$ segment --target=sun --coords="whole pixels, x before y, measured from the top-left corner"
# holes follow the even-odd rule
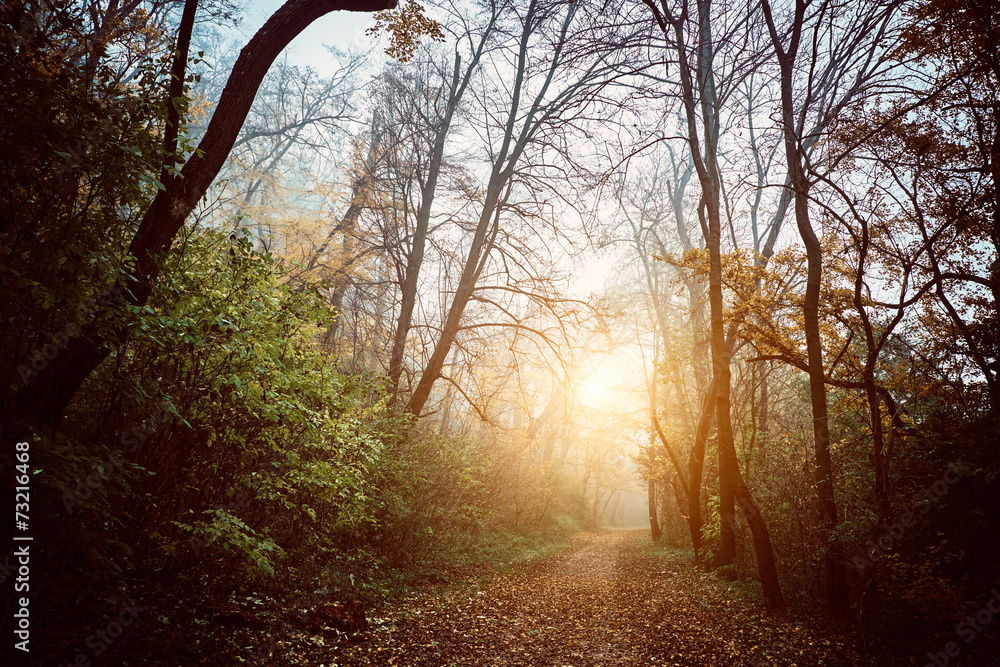
[[[583,381],[580,386],[578,395],[581,402],[584,406],[595,407],[603,407],[610,401],[612,392],[606,380],[598,374],[596,374]]]
[[[600,404],[603,400],[607,393],[607,387],[597,380],[592,379],[585,382],[581,389],[581,400],[587,404]]]

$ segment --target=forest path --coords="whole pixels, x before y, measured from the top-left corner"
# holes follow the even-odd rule
[[[337,647],[325,662],[312,663],[326,667],[367,666],[451,665],[585,667],[639,665],[763,667],[767,665],[871,665],[835,639],[820,637],[790,621],[765,617],[758,606],[740,599],[725,583],[700,571],[681,553],[651,551],[647,531],[607,531],[581,533],[565,551],[530,563],[473,586],[440,595],[421,595],[371,621],[372,629],[364,643]]]

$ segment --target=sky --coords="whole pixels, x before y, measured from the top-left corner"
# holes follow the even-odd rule
[[[343,50],[353,46],[360,51],[377,50],[372,56],[381,57],[381,45],[365,34],[365,30],[374,23],[373,15],[369,13],[340,11],[331,13],[317,20],[295,39],[286,51],[289,61],[297,65],[310,66],[322,74],[333,74],[341,66],[331,58],[326,49],[327,45]],[[573,278],[567,290],[572,297],[585,299],[591,294],[603,294],[606,281],[612,273],[615,260],[611,253],[587,252],[572,263]],[[244,44],[282,4],[285,0],[253,0],[247,4],[243,21],[239,29]]]
[[[329,13],[316,21],[294,40],[287,51],[290,60],[295,64],[311,66],[322,74],[329,74],[338,68],[325,50],[325,44],[344,50],[353,45],[363,50],[374,47],[372,39],[365,35],[365,30],[374,23],[372,14],[367,13],[342,11]],[[245,36],[245,41],[283,4],[283,0],[253,0],[248,4],[240,30]]]

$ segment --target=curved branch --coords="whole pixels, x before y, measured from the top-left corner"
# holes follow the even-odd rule
[[[288,0],[265,23],[242,50],[234,66],[206,132],[195,153],[164,190],[159,192],[146,212],[129,246],[128,260],[110,291],[101,298],[99,311],[57,358],[44,369],[21,397],[24,410],[43,425],[57,426],[66,407],[83,382],[110,353],[112,347],[128,339],[130,331],[115,314],[130,306],[145,306],[159,274],[159,265],[179,230],[220,171],[234,144],[249,112],[261,82],[275,59],[294,38],[319,17],[337,10],[373,12],[394,7],[397,0]]]

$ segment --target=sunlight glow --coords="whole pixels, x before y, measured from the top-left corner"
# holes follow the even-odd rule
[[[609,389],[600,379],[595,376],[584,382],[580,391],[580,400],[585,405],[595,407],[604,405],[609,396]]]
[[[606,359],[602,364],[595,369],[590,375],[583,378],[577,386],[577,397],[583,407],[611,409],[619,402],[622,387],[620,369],[617,369],[618,363]],[[611,369],[612,364],[616,365],[616,370]]]

